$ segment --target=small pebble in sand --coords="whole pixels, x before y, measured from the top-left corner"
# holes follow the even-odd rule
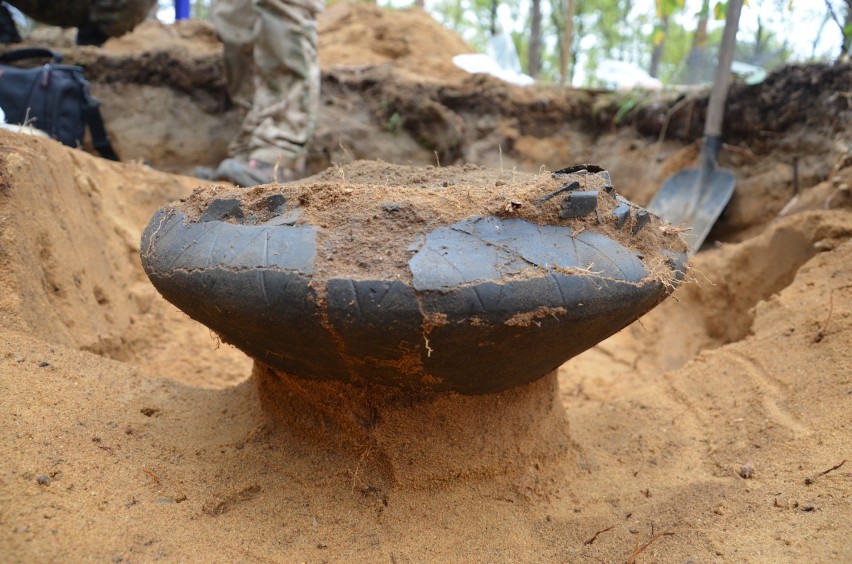
[[[50,477],[46,475],[38,475],[36,479],[37,483],[41,485],[49,485],[51,481]]]
[[[752,463],[748,462],[746,464],[742,465],[739,471],[739,476],[745,479],[749,479],[752,478],[754,468]]]

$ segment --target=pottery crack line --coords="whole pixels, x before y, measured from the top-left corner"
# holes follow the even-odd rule
[[[218,228],[214,230],[214,236],[209,249],[205,262],[205,267],[210,267],[212,263],[213,259],[213,255],[217,245],[221,230],[222,229]]]
[[[486,240],[474,233],[457,228],[453,227],[449,229],[469,236],[488,246],[501,250],[535,268],[547,271],[545,267],[524,257],[521,253],[504,245],[498,244],[498,243]]]
[[[201,240],[207,236],[212,231],[216,231],[217,238],[218,236],[217,226],[209,227],[205,225],[203,233],[184,246],[175,256],[168,269],[173,269],[183,255],[191,248],[200,244]],[[171,231],[171,227],[167,232],[167,233]]]
[[[353,300],[352,305],[354,305],[357,313],[357,317],[362,323],[366,323],[365,314],[362,308],[359,296],[358,295],[358,290],[355,285],[355,281],[349,278],[348,282],[352,292]]]
[[[272,272],[307,275],[308,273],[298,268],[283,268],[276,266],[255,266],[235,267],[222,264],[212,266],[194,267],[189,268],[185,267],[173,267],[169,273],[156,273],[159,278],[169,278],[178,273],[186,274],[203,273],[210,271],[223,271],[235,274],[244,272],[261,271]]]
[[[451,230],[467,235],[474,238],[484,244],[502,251],[527,264],[534,269],[543,271],[551,275],[554,270],[562,273],[574,275],[583,275],[609,281],[616,281],[638,287],[642,286],[647,281],[648,273],[646,272],[644,277],[637,281],[633,281],[602,276],[602,273],[591,271],[595,263],[590,263],[585,269],[578,266],[566,267],[562,267],[555,265],[551,267],[537,263],[523,256],[523,254],[512,248],[490,241],[484,239],[475,234],[456,227],[450,227]],[[620,266],[608,257],[606,257],[623,275],[624,273]],[[581,241],[589,247],[597,251],[597,248],[587,242]]]
[[[264,230],[263,261],[263,269],[258,271],[259,284],[261,288],[266,305],[269,306],[270,302],[265,279],[266,269],[269,263],[269,248],[268,244],[270,236],[268,230]]]
[[[581,239],[579,242],[594,250],[597,255],[602,258],[606,260],[610,263],[617,269],[624,279],[629,278],[620,265],[605,253],[600,251],[596,246],[588,242]],[[577,241],[576,236],[574,238],[575,242],[575,246]]]
[[[174,227],[175,223],[172,224],[166,232],[161,235],[159,234],[162,229],[164,224],[169,218],[168,214],[163,214],[159,220],[158,224],[156,228],[152,233],[148,240],[148,244],[145,250],[145,255],[149,256],[156,241],[158,236],[164,236],[168,234]]]

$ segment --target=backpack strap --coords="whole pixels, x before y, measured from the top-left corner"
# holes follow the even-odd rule
[[[107,133],[99,107],[101,103],[89,92],[89,84],[83,76],[81,71],[73,74],[74,79],[80,84],[83,96],[82,106],[81,110],[84,124],[87,126],[90,132],[93,146],[103,158],[110,160],[117,161],[121,160],[114,149]]]
[[[93,146],[103,158],[115,161],[121,160],[114,149],[107,134],[99,107],[99,102],[90,96],[87,96],[86,101],[82,109],[83,117],[84,121],[90,130]]]
[[[0,63],[4,64],[28,59],[39,58],[51,58],[54,64],[60,64],[64,56],[60,53],[46,48],[32,47],[8,51],[4,53],[0,54]]]

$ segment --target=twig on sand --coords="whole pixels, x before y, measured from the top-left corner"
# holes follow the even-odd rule
[[[745,157],[752,158],[756,156],[754,153],[747,145],[743,144],[743,147],[736,145],[732,145],[725,143],[722,144],[722,149]]]
[[[32,123],[37,122],[37,117],[30,118],[30,113],[31,107],[26,108],[25,116],[23,121],[20,125],[19,132],[23,132],[24,127],[32,127]]]
[[[367,446],[361,455],[357,463],[352,475],[352,490],[356,489],[356,483],[359,478],[360,470],[365,459],[370,452],[372,446],[369,442]]]
[[[666,536],[671,536],[675,534],[669,531],[665,531],[657,534],[652,535],[650,539],[640,546],[638,536],[637,539],[636,545],[633,552],[629,558],[626,564],[633,564],[636,562],[636,558],[650,546],[654,542],[660,538]]]
[[[667,110],[658,136],[657,145],[658,145],[657,154],[659,155],[661,145],[665,138],[670,121],[674,114],[682,108],[686,104],[690,102],[694,102],[694,100],[688,96],[686,96],[674,104]]]
[[[846,460],[844,459],[839,463],[832,467],[813,476],[814,477],[809,477],[804,480],[805,485],[811,485],[817,478],[825,475],[840,468],[845,464]]]
[[[613,525],[606,528],[595,532],[593,536],[584,542],[584,545],[590,545],[596,540],[599,535],[605,532],[612,530],[615,526]]]
[[[833,292],[829,292],[829,305],[828,314],[825,321],[820,329],[813,338],[813,342],[816,343],[820,342],[824,337],[828,326],[831,320],[833,311]]]
[[[143,471],[153,479],[155,483],[159,484],[160,483],[160,479],[150,470],[146,468],[143,468]]]
[[[354,160],[351,154],[350,153],[343,144],[341,139],[339,139],[339,146],[340,148],[348,158],[349,158],[350,162]]]

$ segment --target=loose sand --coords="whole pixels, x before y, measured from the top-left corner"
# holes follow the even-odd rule
[[[480,400],[446,397],[417,416],[433,425],[417,428],[398,408],[380,421],[361,421],[355,433],[309,407],[311,395],[280,397],[254,386],[250,361],[163,301],[147,282],[138,260],[139,235],[151,213],[163,203],[189,194],[197,181],[130,164],[113,164],[43,139],[0,132],[0,415],[0,553],[6,561],[82,560],[417,561],[429,560],[526,561],[788,561],[846,561],[852,558],[852,526],[848,518],[852,486],[852,461],[823,474],[850,457],[852,386],[852,213],[847,209],[802,211],[772,222],[755,238],[705,251],[693,260],[697,279],[644,318],[531,387]],[[409,457],[388,458],[373,446],[410,445]],[[555,394],[556,404],[535,403]]]

